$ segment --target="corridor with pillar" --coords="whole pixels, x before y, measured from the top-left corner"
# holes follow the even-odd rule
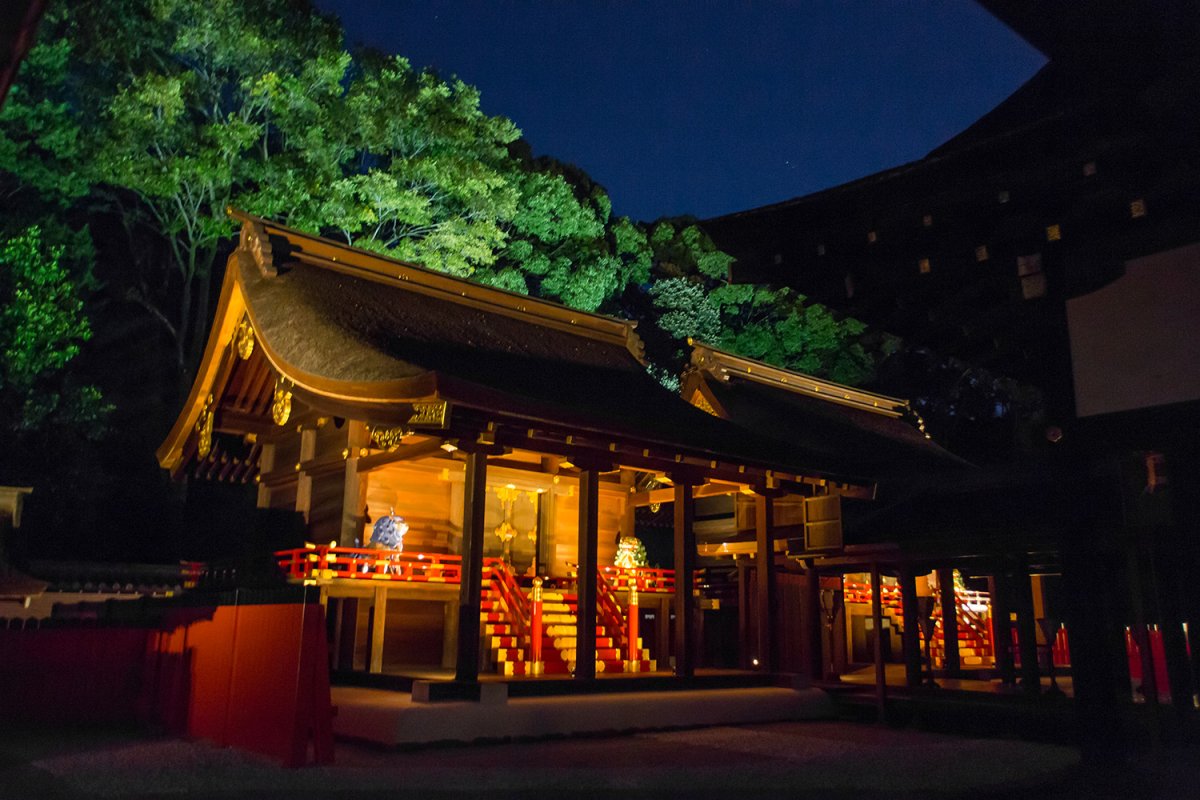
[[[885,707],[889,690],[949,689],[980,692],[1070,696],[1073,692],[1069,635],[1058,599],[1061,577],[1052,573],[1032,573],[1019,558],[940,562],[917,559],[883,551],[811,560],[810,576],[818,577],[823,624],[813,635],[813,653],[821,652],[820,681],[874,687],[878,709]]]

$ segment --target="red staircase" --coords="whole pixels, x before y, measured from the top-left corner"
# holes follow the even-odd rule
[[[986,667],[994,664],[994,651],[987,617],[972,607],[987,602],[987,595],[958,589],[956,593],[960,664],[964,667]],[[881,588],[882,611],[897,631],[903,634],[904,626],[901,594],[898,587],[884,584]],[[930,649],[935,668],[944,668],[945,646],[941,602],[934,604],[933,618],[935,627]],[[862,582],[847,580],[845,584],[845,602],[871,604],[871,589],[869,581]],[[918,630],[918,636],[923,648],[924,639],[923,631]]]
[[[499,675],[518,676],[534,674],[529,658],[532,623],[531,591],[518,588],[510,567],[500,562],[485,565],[487,582],[481,608],[481,622],[491,662]],[[542,589],[542,674],[572,674],[576,658],[577,595],[556,589]],[[639,661],[628,665],[624,656],[628,649],[624,642],[625,616],[602,577],[598,595],[598,623],[596,629],[596,673],[625,672],[630,665],[633,671],[655,671],[656,664],[638,638]]]

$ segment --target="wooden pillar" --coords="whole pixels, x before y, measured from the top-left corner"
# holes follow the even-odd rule
[[[873,653],[875,669],[877,713],[879,722],[886,721],[886,701],[887,697],[886,672],[883,656],[883,619],[881,581],[881,576],[878,563],[872,562],[870,571],[871,581],[872,615],[872,624],[874,632],[874,644]]]
[[[271,473],[275,468],[276,444],[268,442],[262,445],[259,461],[259,475]],[[271,508],[271,490],[266,484],[259,482],[257,486],[256,507],[261,508]]]
[[[942,617],[944,669],[947,676],[956,677],[961,675],[961,661],[959,649],[957,611],[958,607],[954,584],[953,569],[938,569],[937,578]]]
[[[298,474],[296,491],[295,510],[302,513],[307,524],[310,515],[312,500],[312,478],[307,472],[302,470]],[[298,459],[301,464],[310,461],[315,457],[317,430],[313,428],[304,428],[300,434],[300,445]]]
[[[1019,648],[1021,657],[1021,667],[1022,685],[1026,693],[1039,694],[1041,690],[1039,662],[1037,644],[1037,625],[1033,615],[1032,585],[1027,566],[1021,565],[1015,577],[1015,584],[1017,591],[1017,617]]]
[[[773,498],[762,494],[755,494],[757,568],[756,572],[757,648],[758,670],[773,672],[778,669],[778,657],[776,639],[776,615],[775,608],[777,599],[774,548],[775,539]]]
[[[750,570],[748,558],[735,559],[738,581],[738,598],[739,664],[742,669],[748,670],[752,668],[751,655],[754,645],[752,638],[751,602]]]
[[[808,642],[808,652],[807,667],[810,674],[810,680],[816,681],[825,680],[825,665],[828,663],[824,653],[824,633],[825,621],[821,601],[821,584],[819,572],[814,566],[806,572],[806,604],[808,613],[805,618],[808,622],[806,641]]]
[[[899,578],[902,603],[902,613],[904,629],[902,641],[905,667],[906,683],[909,688],[918,688],[922,681],[922,658],[919,632],[920,628],[920,616],[917,597],[915,576],[911,567],[903,567],[900,571]]]
[[[998,571],[989,578],[989,593],[991,597],[992,607],[993,647],[997,671],[1004,686],[1013,686],[1016,682],[1012,647],[1011,624],[1009,600],[1009,581],[1003,571]]]
[[[693,589],[696,554],[694,523],[695,515],[691,483],[684,480],[676,480],[674,486],[674,544],[675,586],[674,604],[675,620],[674,650],[675,656],[675,675],[679,677],[690,677],[694,674],[696,637],[694,612],[695,604]]]
[[[577,615],[575,678],[582,680],[594,679],[596,672],[596,637],[598,502],[598,469],[590,467],[579,470]]]
[[[440,664],[443,669],[456,669],[458,634],[458,602],[453,599],[447,599],[443,604],[443,632],[442,655]]]
[[[335,640],[336,649],[334,657],[334,670],[350,671],[354,669],[354,659],[358,634],[357,628],[359,599],[352,597],[340,598],[337,604],[337,611],[339,618],[338,635]]]
[[[387,609],[387,591],[385,586],[377,586],[375,590],[370,619],[370,639],[369,672],[378,674],[382,671]]]
[[[456,681],[474,681],[478,679],[480,656],[480,627],[483,549],[487,454],[479,449],[467,452],[463,499],[461,580],[458,606],[458,640],[456,666]]]
[[[345,463],[342,518],[338,540],[342,547],[353,547],[364,538],[364,513],[367,486],[365,476],[358,471],[360,449],[369,443],[369,432],[365,423],[351,419],[347,424],[347,446],[348,456]]]

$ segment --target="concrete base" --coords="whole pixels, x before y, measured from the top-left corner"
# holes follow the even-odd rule
[[[558,736],[578,734],[832,718],[835,707],[827,694],[818,688],[797,689],[765,687],[685,691],[632,692],[619,694],[508,698],[507,702],[494,694],[487,702],[415,702],[411,694],[354,687],[333,687],[333,704],[337,707],[334,726],[335,736],[390,746]]]

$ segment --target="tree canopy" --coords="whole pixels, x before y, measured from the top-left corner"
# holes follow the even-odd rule
[[[15,188],[119,221],[124,268],[110,273],[109,291],[139,306],[157,322],[173,347],[179,372],[185,376],[202,348],[213,276],[233,229],[224,209],[230,205],[453,274],[595,312],[665,314],[646,321],[668,338],[701,337],[754,357],[856,383],[871,375],[870,358],[855,342],[863,327],[841,321],[797,296],[723,285],[732,258],[716,249],[693,221],[644,224],[612,215],[608,193],[577,168],[530,155],[512,121],[482,112],[477,89],[455,78],[415,69],[403,57],[345,50],[339,25],[296,0],[99,0],[75,9],[52,6],[0,121],[0,165]],[[687,313],[704,317],[685,325]]]
[[[608,192],[579,168],[531,152],[514,122],[482,111],[478,89],[458,79],[415,67],[401,56],[347,49],[338,21],[318,14],[307,0],[95,0],[83,4],[50,3],[0,117],[0,392],[5,434],[97,435],[106,416],[121,431],[123,447],[104,452],[106,469],[123,457],[140,478],[119,481],[121,492],[138,483],[150,502],[163,503],[162,477],[149,456],[200,359],[223,262],[235,239],[229,206],[464,278],[638,321],[653,375],[676,386],[690,336],[769,362],[852,383],[870,380],[880,348],[858,323],[838,318],[793,292],[726,283],[732,258],[715,247],[694,219],[638,221],[614,214]],[[92,316],[100,341],[88,347]],[[109,415],[96,386],[115,407]]]

